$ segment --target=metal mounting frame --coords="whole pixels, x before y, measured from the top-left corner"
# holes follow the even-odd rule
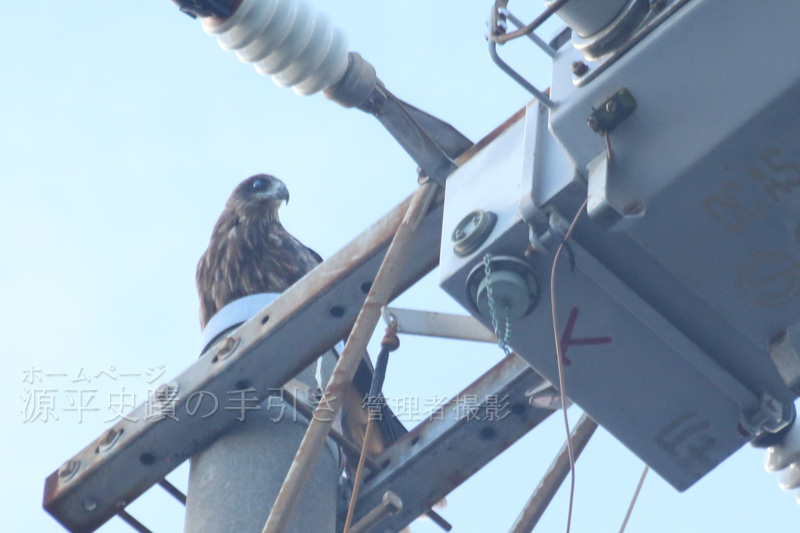
[[[430,418],[405,435],[375,460],[385,468],[367,481],[362,489],[356,513],[356,520],[378,505],[389,489],[403,500],[403,508],[382,522],[380,531],[398,531],[424,512],[549,416],[553,410],[533,407],[528,402],[524,392],[546,383],[524,360],[512,353],[501,361],[449,402],[431,414]],[[500,419],[488,420],[487,409],[493,399],[508,402],[508,412]],[[466,397],[478,398],[478,404],[462,405]]]
[[[243,384],[256,389],[253,397],[266,398],[269,391],[280,387],[348,333],[392,239],[408,209],[409,197],[234,332],[221,338],[213,349],[168,384],[178,386],[175,407],[179,413],[190,395],[201,390],[223,397]],[[93,532],[191,456],[206,448],[236,420],[237,412],[222,411],[206,418],[186,417],[179,425],[168,419],[140,422],[120,421],[64,464],[80,462],[65,480],[56,470],[45,481],[44,508],[71,532]],[[422,222],[422,229],[403,271],[394,298],[438,266],[444,198],[439,194]],[[547,384],[521,360],[513,359],[489,372],[468,390],[487,395],[496,393],[526,400],[524,392]],[[441,444],[465,445],[464,437],[479,427],[472,422],[450,418],[448,424],[422,424],[385,453],[400,453],[417,436],[430,438]],[[553,411],[526,407],[521,417],[523,424],[500,424],[492,427],[498,435],[476,460],[479,469]],[[407,484],[420,464],[425,465],[432,455],[413,453],[401,460],[399,454],[389,476],[372,476],[365,487],[359,509],[373,509],[384,493],[373,502],[374,486],[391,478]],[[421,496],[404,495],[404,511],[391,517],[391,523],[409,521],[428,509]],[[455,163],[460,166],[493,141],[518,118],[519,112],[457,158]],[[469,477],[459,461],[460,473],[446,480],[438,490],[443,495]],[[112,446],[96,451],[111,431],[120,433]],[[126,416],[141,419],[147,407],[143,403]],[[304,337],[303,349],[299,350],[296,339],[299,331]],[[426,445],[415,448],[415,452],[430,450]]]
[[[186,399],[202,390],[224,399],[229,391],[253,387],[253,396],[264,400],[271,389],[278,388],[347,334],[360,308],[385,252],[408,207],[410,197],[287,291],[277,300],[231,334],[238,341],[225,357],[215,357],[215,348],[169,383],[177,388],[174,407],[180,418],[180,424],[168,418],[144,420],[149,406],[143,403],[126,416],[133,421],[123,419],[69,461],[79,461],[78,470],[65,480],[57,470],[46,479],[44,495],[44,508],[71,532],[92,532],[119,512],[120,506],[131,502],[192,455],[203,449],[235,421],[236,413],[222,409],[205,418],[186,415]],[[443,199],[439,194],[422,223],[424,230],[414,246],[394,294],[398,295],[438,265]],[[113,445],[100,451],[99,444],[112,430],[120,435]],[[301,347],[296,341],[300,334],[304,340]],[[219,344],[228,347],[227,336]]]
[[[414,335],[465,340],[490,343],[497,343],[497,337],[480,322],[472,316],[395,308],[386,306],[382,310],[382,316],[387,325],[396,320],[398,333]]]

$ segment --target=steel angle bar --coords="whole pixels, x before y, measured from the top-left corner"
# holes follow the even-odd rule
[[[479,321],[472,316],[404,309],[389,307],[384,307],[382,313],[384,320],[389,324],[392,318],[397,320],[398,333],[492,343],[497,344],[497,337]]]
[[[410,197],[289,289],[278,299],[219,343],[180,375],[162,387],[156,397],[139,406],[48,477],[45,483],[44,508],[65,527],[72,532],[92,532],[115,515],[121,502],[130,503],[188,458],[206,447],[228,427],[246,414],[244,410],[231,407],[231,396],[248,397],[247,405],[255,406],[312,362],[318,356],[347,335],[364,301],[383,257],[411,202]],[[439,193],[421,223],[422,229],[410,252],[392,296],[398,295],[438,265],[443,203],[443,195]]]
[[[530,533],[534,528],[557,492],[570,470],[567,444],[565,443],[562,447],[510,530],[510,533]],[[584,413],[571,432],[571,439],[575,455],[575,461],[579,457],[597,427],[597,423]]]
[[[382,521],[376,531],[398,531],[419,516],[551,414],[553,410],[535,408],[528,403],[525,392],[543,383],[544,379],[519,357],[512,353],[478,379],[376,458],[383,470],[366,481],[362,489],[355,515],[356,521],[381,504],[384,493],[391,490],[403,502],[402,509]]]

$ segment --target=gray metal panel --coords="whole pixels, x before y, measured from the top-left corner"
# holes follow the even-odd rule
[[[743,419],[759,409],[758,387],[751,391],[722,366],[601,262],[583,249],[586,242],[596,255],[597,243],[612,243],[611,250],[627,249],[653,262],[623,234],[607,232],[590,219],[585,217],[571,246],[577,268],[570,274],[565,256],[557,291],[560,327],[566,341],[566,383],[569,396],[677,488],[687,488],[748,440],[738,429]],[[522,223],[513,194],[517,177],[514,173],[523,169],[518,158],[523,145],[524,120],[519,120],[451,177],[447,189],[444,224],[445,232],[456,225],[462,216],[475,208],[497,210],[498,222],[493,233],[481,249],[468,258],[456,258],[449,243],[443,241],[441,263],[441,287],[475,314],[465,289],[467,274],[481,261],[485,252],[524,258],[528,242],[528,227]],[[544,296],[530,316],[512,324],[511,346],[552,382],[558,379],[548,297]],[[535,255],[525,259],[536,273],[540,287],[548,287],[553,255]],[[581,197],[564,192],[557,202],[566,214],[573,213]],[[613,257],[635,269],[650,263],[636,264],[636,255],[617,255]],[[570,344],[570,339],[588,339],[590,345]],[[575,189],[573,180],[562,180],[565,189]],[[677,300],[687,292],[685,288],[672,294]]]
[[[554,64],[553,99],[560,105],[551,115],[551,127],[582,168],[604,149],[604,140],[585,126],[590,111],[622,86],[629,89],[639,102],[637,111],[609,135],[616,156],[610,166],[606,194],[621,206],[643,201],[647,207],[645,215],[616,236],[584,227],[584,244],[596,257],[753,391],[766,391],[786,402],[792,399],[766,354],[768,341],[777,331],[795,324],[800,313],[800,255],[798,248],[800,164],[796,148],[800,142],[795,120],[800,112],[800,64],[777,60],[800,45],[795,22],[800,19],[800,5],[796,2],[761,3],[694,0],[684,6],[601,75],[583,87],[574,87],[570,65],[575,53],[570,44],[562,48]]]
[[[737,430],[743,411],[758,409],[758,399],[644,303],[597,263],[574,243],[577,269],[572,274],[564,261],[558,292],[559,321],[562,332],[571,329],[568,339],[596,338],[598,344],[567,346],[566,388],[569,397],[678,489],[684,490],[747,441]],[[545,296],[530,316],[512,325],[511,346],[549,380],[557,382],[557,373],[549,301]],[[469,308],[463,286],[472,265],[468,264],[454,276],[444,281],[443,288]],[[492,250],[506,250],[526,240],[526,226],[519,224],[493,243]],[[541,286],[548,286],[551,256],[531,262]],[[598,286],[600,276],[607,287]]]
[[[800,35],[796,30],[796,21],[800,19],[800,3],[789,1],[771,3],[768,9],[762,2],[731,2],[727,0],[692,0],[601,75],[586,86],[578,88],[573,85],[571,64],[577,55],[570,43],[562,47],[554,62],[551,96],[557,106],[551,117],[551,128],[582,169],[604,149],[604,140],[585,125],[593,109],[622,87],[628,87],[640,104],[634,115],[612,133],[614,149],[620,157],[617,181],[629,192],[628,200],[651,197],[711,150],[794,84],[800,76],[800,63],[778,59],[800,46]]]

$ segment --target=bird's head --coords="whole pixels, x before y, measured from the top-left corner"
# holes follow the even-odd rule
[[[278,221],[277,213],[281,203],[285,201],[288,205],[289,195],[287,187],[281,180],[273,176],[265,174],[257,174],[246,179],[236,187],[227,203],[226,208],[244,215],[263,215]]]

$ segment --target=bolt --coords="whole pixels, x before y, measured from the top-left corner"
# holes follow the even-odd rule
[[[97,502],[93,498],[89,497],[85,499],[84,499],[82,503],[84,509],[89,512],[94,511],[97,507]]]
[[[58,471],[58,476],[61,481],[66,481],[70,479],[79,471],[81,463],[80,461],[75,459],[71,459],[63,464]]]
[[[607,102],[605,108],[607,112],[613,114],[617,112],[618,107],[616,102],[612,100]]]
[[[177,383],[173,382],[168,384],[163,384],[157,388],[154,394],[154,398],[161,404],[167,404],[177,396],[178,388]]]
[[[111,428],[101,437],[99,445],[96,451],[98,452],[105,452],[112,448],[115,445],[122,433],[122,430],[118,430]]]
[[[588,70],[587,64],[582,61],[576,61],[572,63],[572,73],[577,76],[583,76]]]
[[[458,224],[451,235],[451,240],[454,244],[454,253],[459,257],[463,257],[471,253],[484,242],[491,232],[496,221],[496,215],[490,212],[485,212],[481,210],[477,210],[465,216]]]
[[[239,342],[239,337],[229,336],[219,344],[217,348],[217,352],[215,357],[215,361],[223,360],[230,356],[235,350]]]
[[[666,0],[651,0],[649,6],[650,4],[650,10],[654,12],[655,13],[662,11],[666,4]]]
[[[590,128],[595,131],[597,131],[599,127],[599,121],[596,116],[592,116],[588,118],[587,123]]]
[[[402,510],[403,506],[402,500],[395,494],[388,490],[383,496],[381,502],[374,508],[365,515],[350,529],[351,533],[363,533],[374,530],[376,526],[385,519],[393,515]]]

